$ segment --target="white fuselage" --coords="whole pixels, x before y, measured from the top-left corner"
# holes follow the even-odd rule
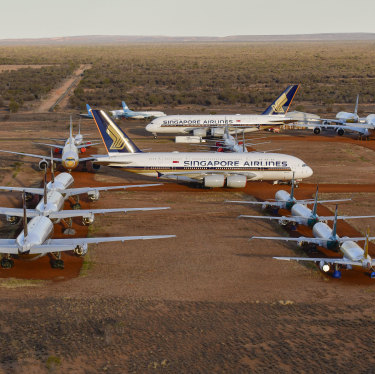
[[[262,115],[240,114],[234,115],[175,115],[160,117],[153,120],[146,126],[146,130],[154,134],[168,134],[166,133],[186,134],[198,129],[205,129],[228,126],[237,127],[264,125],[271,125],[282,124],[291,121],[291,118],[287,117],[284,115]]]
[[[79,151],[76,145],[75,144],[74,138],[68,138],[63,149],[62,150],[62,157],[61,155],[62,163],[63,167],[69,171],[77,167],[77,166],[79,162]]]
[[[28,234],[25,239],[24,230],[17,236],[16,241],[17,246],[20,253],[24,252],[28,252],[32,247],[37,246],[42,244],[52,235],[53,231],[53,224],[49,218],[43,216],[39,216],[31,219],[27,224]]]
[[[295,173],[295,179],[301,180],[312,175],[312,169],[306,165],[303,161],[293,156],[280,154],[254,152],[250,153],[190,152],[155,152],[145,153],[111,153],[107,156],[96,156],[95,163],[103,164],[114,167],[119,167],[125,170],[149,176],[156,177],[160,174],[175,174],[186,175],[194,179],[202,179],[202,174],[222,174],[226,175],[235,174],[245,175],[248,180],[291,180]]]

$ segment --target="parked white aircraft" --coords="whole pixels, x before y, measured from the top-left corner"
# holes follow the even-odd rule
[[[341,278],[341,272],[339,271],[339,267],[345,267],[350,270],[354,266],[361,267],[370,270],[370,276],[373,280],[375,277],[375,273],[374,269],[375,261],[370,256],[368,252],[369,236],[369,231],[367,230],[365,245],[363,250],[356,242],[350,241],[343,242],[340,246],[339,249],[343,256],[342,258],[326,258],[328,257],[320,258],[298,257],[273,257],[278,260],[295,261],[314,262],[318,263],[321,270],[325,272],[329,271],[331,266],[333,265],[335,269],[332,276],[336,278]]]
[[[146,126],[146,130],[152,133],[155,137],[159,134],[191,134],[195,136],[206,137],[209,132],[211,136],[222,136],[224,132],[225,127],[228,126],[232,129],[237,128],[244,128],[245,132],[253,131],[257,126],[264,125],[269,126],[295,122],[295,119],[286,116],[294,97],[300,85],[290,85],[261,115],[247,114],[225,115],[173,115],[156,118]]]
[[[294,179],[292,179],[291,190],[290,194],[284,190],[280,190],[275,193],[275,201],[265,201],[261,202],[255,201],[225,201],[231,203],[236,203],[254,205],[260,206],[264,209],[270,207],[276,210],[276,213],[280,209],[285,209],[290,210],[296,203],[306,205],[315,203],[315,199],[307,199],[299,200],[295,199],[294,195],[294,191],[295,187]],[[318,203],[333,203],[346,201],[350,201],[352,199],[340,199],[338,200],[318,200]]]
[[[307,207],[305,203],[295,203],[291,208],[291,212],[292,216],[283,216],[279,217],[271,216],[262,216],[240,215],[239,218],[246,218],[276,220],[282,225],[292,224],[294,225],[298,224],[313,227],[317,222],[321,222],[332,221],[336,219],[346,220],[349,219],[356,219],[375,218],[375,215],[359,216],[319,216],[317,213],[317,205],[322,201],[318,201],[318,186],[317,188],[314,204],[312,210]],[[329,201],[332,202],[337,202],[335,201]]]
[[[56,158],[55,156],[55,161],[60,161],[64,168],[70,171],[76,168],[80,162],[90,161],[94,159],[93,157],[80,158],[78,153],[84,153],[87,147],[98,144],[99,143],[82,143],[82,135],[78,134],[75,138],[73,135],[72,123],[70,123],[70,134],[64,145],[39,143],[53,148],[54,149],[61,149],[61,158]],[[0,150],[0,152],[14,154],[31,157],[42,159],[39,163],[39,168],[42,170],[48,167],[51,160],[50,156],[31,154],[4,150]]]
[[[167,115],[163,112],[159,111],[134,111],[129,109],[125,102],[126,101],[122,101],[122,110],[116,110],[110,111],[111,115],[116,119],[120,118],[135,119],[156,118],[161,117]]]
[[[312,169],[301,160],[292,156],[280,154],[254,152],[250,153],[188,152],[153,152],[143,153],[132,141],[114,122],[104,111],[92,110],[94,119],[102,138],[107,151],[107,155],[96,155],[94,163],[120,168],[128,171],[154,177],[172,179],[189,182],[200,182],[206,187],[223,187],[226,183],[226,187],[240,188],[245,187],[247,180],[255,180],[288,181],[292,179],[294,174],[297,180],[310,177],[313,173]]]
[[[38,254],[41,256],[50,253],[55,256],[55,260],[51,263],[52,267],[61,269],[65,266],[61,258],[61,253],[65,251],[72,251],[81,256],[87,253],[88,244],[96,244],[104,242],[122,242],[130,240],[147,239],[157,239],[175,237],[175,235],[134,236],[85,238],[53,239],[49,239],[53,234],[53,223],[49,217],[39,215],[31,219],[29,223],[27,221],[27,214],[25,194],[23,194],[23,214],[24,228],[22,232],[18,235],[16,239],[0,239],[0,251],[2,258],[0,263],[2,268],[8,268],[13,267],[14,263],[10,255],[21,255]]]

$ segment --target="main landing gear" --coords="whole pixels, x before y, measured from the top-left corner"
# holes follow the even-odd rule
[[[53,269],[60,269],[60,270],[64,269],[64,262],[61,258],[61,252],[57,252],[59,253],[52,253],[53,258],[50,260],[50,264]]]
[[[0,264],[3,269],[9,269],[13,267],[14,265],[14,261],[10,258],[9,254],[8,256],[2,257]]]
[[[332,275],[333,277],[333,278],[337,279],[341,279],[341,271],[339,269],[338,264],[335,264],[335,268]]]

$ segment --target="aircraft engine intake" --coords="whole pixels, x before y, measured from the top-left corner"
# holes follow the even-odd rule
[[[220,174],[216,175],[209,175],[205,177],[204,178],[204,186],[207,187],[213,188],[216,187],[223,187],[225,182],[225,178],[224,175]]]
[[[83,147],[80,149],[81,153],[85,153],[86,152],[86,148],[84,147]]]
[[[246,186],[247,180],[246,176],[245,175],[241,175],[235,174],[236,175],[231,175],[227,177],[227,181],[226,183],[227,187],[232,188],[243,188]]]
[[[82,218],[82,221],[84,225],[89,225],[93,224],[95,217],[94,219],[94,214],[91,213],[89,216],[86,216]]]
[[[84,246],[77,245],[75,249],[74,248],[74,253],[79,256],[84,256],[87,252],[87,246],[88,245]]]
[[[320,134],[321,130],[319,127],[315,127],[313,131],[315,135],[316,133],[316,135]]]
[[[92,166],[93,170],[99,170],[101,166],[100,164],[93,163]]]
[[[330,268],[329,264],[323,261],[320,261],[319,265],[320,269],[324,272],[327,272],[331,269]]]
[[[8,222],[13,225],[17,224],[19,222],[20,218],[16,216],[12,216],[6,215],[6,218],[7,222]]]
[[[340,136],[343,136],[344,134],[344,129],[340,128],[337,130],[337,134]]]
[[[210,131],[212,137],[222,137],[224,134],[225,129],[223,128],[212,128]]]
[[[90,201],[97,201],[99,198],[100,194],[98,190],[91,190],[93,191],[88,191],[88,197]]]
[[[193,135],[195,136],[202,137],[206,137],[207,135],[207,130],[205,129],[194,129],[193,131]]]
[[[39,164],[39,168],[40,170],[44,170],[48,168],[49,166],[49,162],[46,160],[44,159],[40,161]]]

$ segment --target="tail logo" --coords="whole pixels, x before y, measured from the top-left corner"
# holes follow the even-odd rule
[[[277,113],[284,113],[283,107],[288,100],[286,95],[284,92],[275,102],[272,106],[272,109]]]
[[[117,129],[111,125],[107,127],[106,132],[112,140],[112,144],[110,147],[111,150],[120,150],[124,149],[125,145],[125,142],[122,136],[122,134],[118,133]]]

